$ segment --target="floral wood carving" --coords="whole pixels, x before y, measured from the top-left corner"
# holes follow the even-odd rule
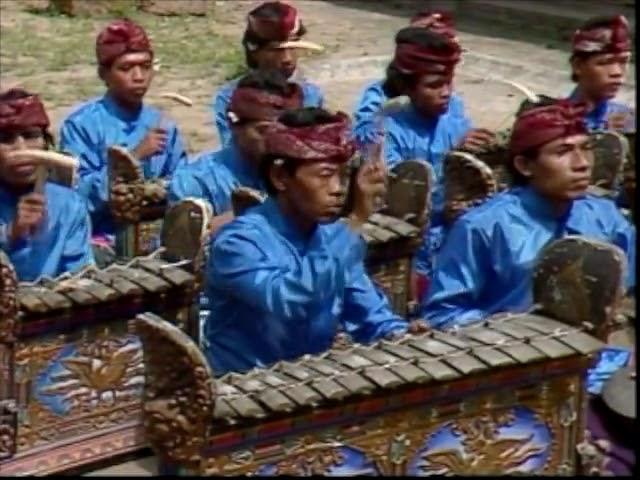
[[[136,328],[143,345],[145,372],[145,387],[143,397],[143,409],[144,425],[146,437],[158,455],[189,470],[198,471],[201,466],[201,451],[208,436],[213,417],[215,391],[213,377],[204,356],[193,341],[176,327],[152,314],[144,314],[137,317]]]
[[[15,333],[18,311],[16,298],[17,284],[17,279],[15,271],[9,259],[5,253],[0,250],[0,342],[7,343],[15,342]]]

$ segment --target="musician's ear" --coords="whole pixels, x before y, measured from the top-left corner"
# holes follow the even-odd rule
[[[285,167],[283,163],[276,161],[271,166],[269,173],[269,177],[271,185],[277,193],[281,193],[287,190],[288,181],[287,181],[290,177],[290,172]]]
[[[528,180],[533,174],[531,167],[531,159],[521,155],[514,156],[513,163],[514,167],[519,174],[524,178]]]
[[[585,59],[579,56],[574,55],[570,61],[572,72],[571,77],[572,81],[577,82],[582,75],[583,74]]]

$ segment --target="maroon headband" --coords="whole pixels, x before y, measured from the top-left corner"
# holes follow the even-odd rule
[[[455,28],[455,24],[452,15],[448,12],[432,10],[426,10],[420,12],[413,17],[410,24],[412,26],[419,27],[423,27],[437,34],[444,36],[450,40],[457,41],[457,36]]]
[[[596,27],[588,29],[579,29],[573,34],[573,53],[623,53],[631,50],[631,43],[628,22],[624,16],[619,15],[611,19],[609,25]]]
[[[394,66],[403,73],[408,74],[444,74],[449,76],[453,75],[454,68],[459,61],[461,56],[461,50],[458,44],[448,39],[446,48],[442,49],[428,48],[412,43],[401,43],[397,45],[393,62]]]
[[[248,24],[247,29],[256,36],[266,41],[282,42],[299,38],[299,32],[301,29],[301,22],[297,10],[293,7],[285,3],[279,2],[267,2],[248,13]],[[267,6],[273,7],[279,14],[274,18],[261,15],[261,10]]]
[[[137,52],[150,52],[153,56],[153,51],[151,45],[144,29],[139,25],[127,19],[122,19],[114,21],[110,24],[98,34],[96,42],[96,54],[99,65],[109,65],[123,54]]]
[[[293,83],[289,83],[290,91],[288,95],[284,96],[249,87],[239,87],[235,89],[231,97],[227,112],[228,116],[232,124],[244,120],[257,121],[275,121],[284,111],[303,107],[303,93],[301,87],[297,84]]]
[[[512,131],[510,142],[510,151],[513,156],[522,154],[528,150],[540,147],[552,141],[568,136],[587,133],[584,117],[586,110],[586,105],[582,103],[574,103],[568,100],[560,100],[551,105],[533,108],[524,112],[517,118]]]
[[[46,129],[50,124],[49,119],[42,103],[37,95],[31,95],[26,97],[10,100],[0,102],[0,129],[4,130],[9,129],[22,129],[32,127],[38,127]],[[11,90],[5,93],[11,92]]]
[[[322,161],[336,163],[345,163],[352,157],[356,150],[351,134],[351,125],[348,115],[342,112],[337,112],[334,116],[333,121],[329,123],[304,127],[289,127],[279,123],[274,123],[266,136],[266,148],[269,155],[296,160],[303,162],[318,162]]]

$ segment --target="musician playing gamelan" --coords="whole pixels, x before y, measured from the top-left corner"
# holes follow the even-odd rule
[[[118,145],[127,148],[141,163],[145,179],[167,178],[171,176],[179,164],[186,160],[186,153],[181,136],[175,124],[164,116],[159,110],[144,103],[144,99],[153,78],[153,62],[154,56],[151,44],[143,28],[130,20],[115,20],[98,34],[96,42],[96,51],[99,75],[106,85],[106,94],[77,107],[63,122],[60,134],[61,148],[77,157],[80,162],[78,192],[87,199],[95,235],[110,235],[114,234],[114,226],[108,206],[108,174],[107,151],[110,146]]]
[[[404,333],[408,324],[392,312],[386,298],[379,293],[366,273],[364,265],[365,245],[359,231],[372,212],[375,198],[384,193],[384,167],[381,161],[368,163],[359,170],[355,184],[353,211],[346,220],[337,220],[343,208],[347,179],[347,163],[356,149],[350,139],[350,122],[344,113],[332,114],[323,110],[310,108],[288,112],[271,128],[266,137],[266,155],[262,158],[261,171],[270,196],[265,202],[252,208],[221,229],[211,247],[207,275],[207,292],[211,305],[211,313],[205,325],[205,351],[216,375],[231,371],[242,371],[310,353],[319,353],[330,348],[340,326],[357,342],[366,342]]]
[[[47,181],[37,192],[35,188],[40,160],[29,157],[12,157],[13,153],[24,149],[47,150],[53,146],[53,138],[48,130],[50,122],[40,98],[19,88],[0,93],[0,248],[7,253],[21,281],[32,281],[41,276],[54,277],[66,272],[74,272],[94,262],[90,242],[90,223],[84,200],[70,188]]]

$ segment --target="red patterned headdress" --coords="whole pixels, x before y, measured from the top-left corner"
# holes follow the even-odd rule
[[[573,36],[573,53],[623,53],[631,50],[631,43],[628,22],[624,16],[618,15],[610,20],[609,24],[586,29],[578,29]]]
[[[457,34],[455,28],[455,24],[452,15],[448,12],[432,10],[427,10],[417,13],[411,20],[410,25],[416,27],[422,27],[441,35],[453,41],[457,42]]]
[[[284,157],[302,162],[317,162],[322,161],[336,163],[344,163],[350,160],[356,149],[351,134],[351,125],[348,115],[342,112],[337,112],[330,123],[303,127],[292,127],[286,126],[281,123],[275,123],[266,136],[266,148],[268,154],[278,157]]]
[[[46,129],[51,124],[45,110],[44,106],[37,95],[30,95],[25,97],[2,101],[0,103],[0,129],[5,130],[11,129],[16,130],[32,127],[38,127]],[[13,90],[9,90],[2,95],[10,94]]]
[[[540,147],[552,141],[568,136],[587,133],[584,117],[586,110],[586,105],[581,103],[574,103],[568,100],[560,100],[553,104],[530,109],[518,116],[513,128],[510,141],[510,151],[512,156],[520,155],[528,150]]]
[[[288,83],[290,90],[288,95],[280,95],[255,88],[249,87],[239,87],[235,89],[231,97],[227,111],[227,115],[232,124],[245,120],[254,121],[275,121],[284,111],[303,107],[303,93],[301,87],[294,83]]]
[[[247,18],[247,37],[251,37],[256,41],[245,40],[245,45],[250,51],[254,51],[261,47],[267,46],[273,48],[299,48],[315,50],[322,50],[322,47],[314,43],[300,40],[304,33],[304,29],[297,10],[292,6],[282,2],[275,1],[264,3],[250,12]]]
[[[150,52],[153,56],[153,51],[151,45],[144,29],[139,25],[127,19],[122,19],[114,21],[110,24],[98,34],[96,42],[96,54],[99,65],[109,65],[120,56],[127,53],[138,52]]]
[[[432,48],[412,43],[405,42],[397,44],[393,61],[393,65],[404,74],[444,74],[449,76],[453,75],[454,68],[459,61],[461,56],[461,50],[459,45],[448,39],[445,48]]]

